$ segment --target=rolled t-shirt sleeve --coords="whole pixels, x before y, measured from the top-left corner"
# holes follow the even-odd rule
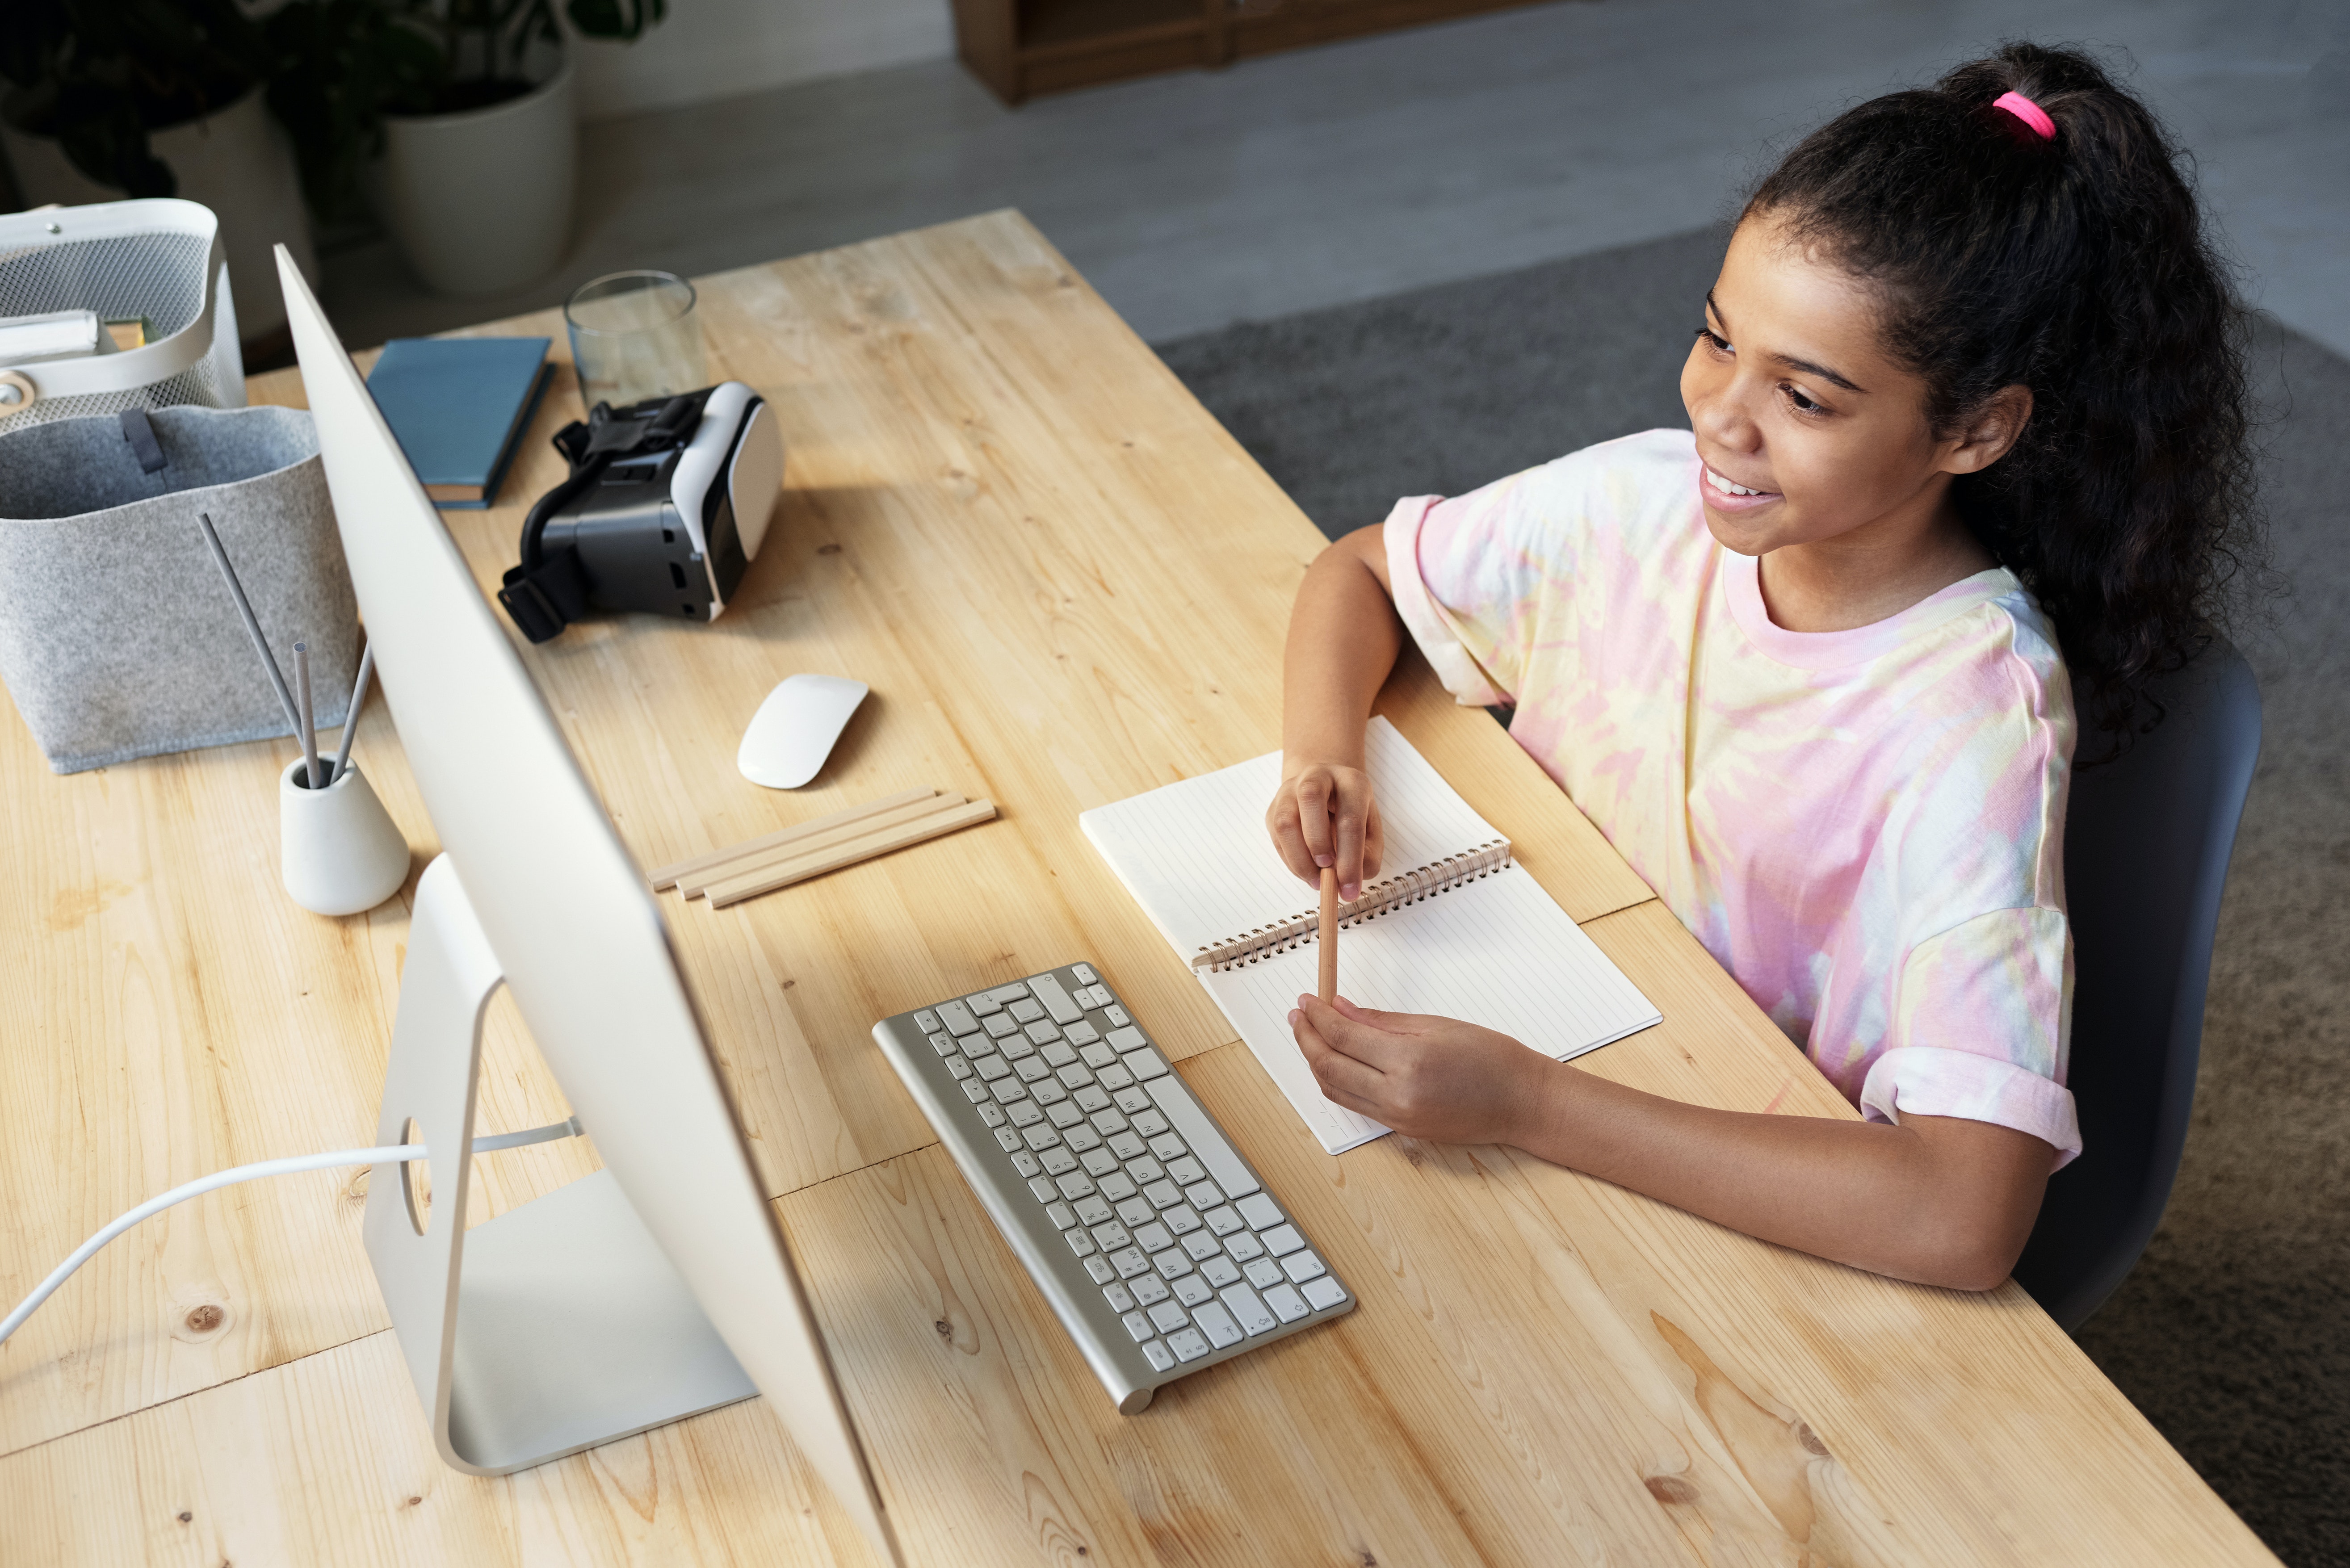
[[[1890,1045],[1869,1065],[1859,1100],[1867,1118],[1898,1123],[1903,1113],[1957,1117],[2010,1127],[2044,1140],[2057,1151],[2052,1168],[2061,1168],[2083,1150],[2073,1096],[2064,1084],[2069,1039],[2072,964],[2067,920],[2057,909],[2036,907],[1994,910],[1976,917],[1915,945],[1903,966],[1897,992]]]
[[[1539,615],[1545,585],[1540,565],[1512,536],[1523,476],[1515,476],[1461,497],[1411,496],[1398,502],[1385,523],[1383,535],[1393,600],[1403,623],[1443,684],[1461,705],[1513,704],[1523,675],[1533,627]]]

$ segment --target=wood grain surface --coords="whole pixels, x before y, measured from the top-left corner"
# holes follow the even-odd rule
[[[656,867],[921,784],[995,801],[1000,819],[723,909],[663,906],[770,1194],[776,1197],[899,1534],[917,1563],[2270,1562],[2250,1534],[2019,1291],[1972,1298],[1892,1283],[1774,1249],[1511,1152],[1381,1142],[1325,1157],[1077,829],[1079,811],[1274,748],[1286,608],[1321,536],[1028,223],[1003,213],[699,281],[713,375],[744,379],[771,400],[787,448],[785,493],[762,553],[718,623],[598,618],[522,655],[639,864]],[[353,1176],[321,1173],[213,1194],[117,1241],[0,1350],[0,1563],[861,1563],[861,1550],[755,1400],[501,1481],[458,1477],[434,1461],[360,1247]],[[276,883],[275,784],[293,742],[223,748],[55,778],[12,712],[0,713],[0,800],[12,852],[0,874],[0,1297],[12,1302],[105,1220],[172,1184],[242,1161],[369,1140],[407,929],[406,898],[343,921],[296,909]],[[1362,1298],[1350,1317],[1174,1386],[1139,1418],[1118,1417],[868,1040],[874,1019],[1080,957],[1100,964]],[[1583,1059],[1593,1071],[1704,1103],[1793,1114],[1852,1115],[1503,732],[1407,659],[1380,705],[1663,1011],[1664,1024]],[[810,786],[769,793],[733,771],[741,728],[775,681],[805,670],[863,680],[873,691]],[[485,587],[510,564],[522,512],[562,471],[545,438],[580,410],[566,364],[494,510],[442,514]],[[559,1119],[568,1109],[504,999],[494,1006],[479,1126],[493,1132]],[[594,1168],[577,1140],[482,1157],[473,1222]],[[381,701],[364,716],[356,753],[423,866],[436,846]],[[553,312],[476,330],[546,336],[567,358]],[[296,378],[255,378],[255,398],[298,403]]]

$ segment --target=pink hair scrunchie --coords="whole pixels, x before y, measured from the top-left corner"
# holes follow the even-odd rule
[[[2052,118],[2035,103],[2017,92],[2010,91],[1994,100],[1991,108],[2008,112],[2022,121],[2043,140],[2054,140],[2056,129]]]

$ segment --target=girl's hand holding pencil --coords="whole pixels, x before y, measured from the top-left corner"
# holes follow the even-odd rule
[[[1359,767],[1315,763],[1300,768],[1284,781],[1266,814],[1267,829],[1284,864],[1307,885],[1319,889],[1325,867],[1336,870],[1338,899],[1351,903],[1357,898],[1366,881],[1378,876],[1382,854],[1382,828],[1369,775]]]

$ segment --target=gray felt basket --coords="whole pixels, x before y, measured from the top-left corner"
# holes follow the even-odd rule
[[[196,521],[209,514],[290,685],[292,642],[307,639],[319,728],[340,725],[357,668],[357,611],[309,413],[274,406],[228,410],[175,406],[148,415],[166,465],[146,473],[115,417],[77,418],[0,433],[0,676],[56,773],[69,774],[144,756],[292,733]]]

